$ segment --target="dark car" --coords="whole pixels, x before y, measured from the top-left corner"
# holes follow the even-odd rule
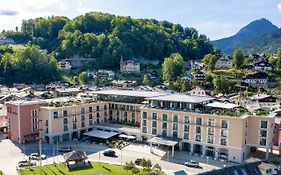
[[[71,152],[72,150],[72,148],[70,147],[61,147],[60,149],[59,147],[59,152]]]
[[[139,158],[135,160],[135,164],[138,165],[140,165],[140,163],[142,159],[139,159]]]
[[[107,150],[109,151],[104,151],[103,154],[104,156],[113,157],[117,157],[115,151],[111,150]]]

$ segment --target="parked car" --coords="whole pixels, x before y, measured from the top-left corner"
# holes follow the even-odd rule
[[[72,150],[72,148],[70,147],[61,147],[60,149],[59,147],[59,152],[71,152]]]
[[[135,164],[138,165],[140,165],[140,163],[142,159],[139,159],[139,158],[135,160]]]
[[[31,155],[30,153],[29,159],[32,160],[39,160],[39,154],[37,153],[32,153]],[[42,160],[46,159],[48,157],[46,155],[42,154],[41,157]]]
[[[111,150],[107,150],[109,151],[104,151],[103,154],[104,156],[113,157],[117,157],[115,151]]]
[[[197,161],[191,160],[186,162],[185,161],[184,165],[190,167],[195,167],[195,168],[199,167],[199,162]]]
[[[22,161],[18,162],[18,167],[24,167],[31,166],[35,166],[36,164],[36,162],[33,162],[29,160],[24,160],[26,161]]]

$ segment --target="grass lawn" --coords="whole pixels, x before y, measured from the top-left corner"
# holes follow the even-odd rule
[[[112,164],[93,162],[91,162],[92,167],[90,168],[84,169],[80,169],[69,171],[66,168],[63,164],[50,165],[39,167],[30,168],[22,169],[18,172],[22,175],[92,175],[96,173],[103,173],[103,175],[130,175],[134,174],[129,170],[130,171],[123,170],[125,169],[121,166]],[[144,173],[141,169],[140,174],[144,174]]]

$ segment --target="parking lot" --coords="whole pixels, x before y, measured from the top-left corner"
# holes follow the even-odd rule
[[[90,161],[99,161],[103,162],[119,164],[123,164],[129,161],[133,161],[138,158],[143,158],[150,159],[153,164],[159,163],[164,171],[168,173],[178,170],[185,170],[189,174],[195,174],[201,172],[209,171],[216,168],[222,167],[225,165],[229,166],[234,164],[210,160],[201,157],[188,155],[187,153],[183,152],[175,152],[175,157],[168,156],[166,151],[161,150],[156,147],[153,148],[153,153],[150,153],[150,148],[148,145],[138,144],[132,144],[127,146],[121,150],[117,149],[112,149],[116,152],[117,156],[116,158],[108,157],[103,156],[102,152],[109,149],[105,145],[89,144],[85,142],[78,142],[73,141],[61,143],[57,145],[47,144],[43,144],[43,154],[46,154],[48,158],[42,161],[42,164],[50,164],[56,162],[63,162],[62,152],[57,155],[58,152],[56,148],[68,146],[71,146],[73,150],[82,150],[86,152]],[[38,143],[30,143],[22,145],[15,145],[9,140],[4,139],[0,143],[0,169],[7,175],[16,175],[16,167],[19,161],[27,159],[29,154],[34,152],[38,152]],[[195,160],[200,162],[200,168],[190,168],[183,165],[185,161],[189,160]]]

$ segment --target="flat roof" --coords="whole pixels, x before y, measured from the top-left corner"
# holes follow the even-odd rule
[[[209,103],[205,106],[210,107],[218,108],[227,109],[232,109],[237,107],[239,106],[233,103],[219,102],[212,102],[214,103]]]
[[[94,130],[90,131],[83,134],[87,136],[94,137],[104,139],[108,139],[118,134],[119,133],[113,132],[104,131],[98,130]]]
[[[4,104],[20,105],[31,105],[45,103],[45,101],[43,100],[18,100],[14,101],[9,101]]]
[[[149,142],[150,144],[150,142],[152,143],[159,144],[163,145],[172,146],[176,145],[178,142],[179,141],[175,141],[173,140],[160,137],[154,137],[146,141]]]
[[[146,99],[151,100],[167,101],[180,102],[197,103],[207,102],[214,99],[215,98],[211,98],[202,96],[189,95],[179,94],[171,94],[167,95],[159,96],[148,98]]]
[[[116,89],[112,90],[103,90],[90,92],[93,94],[106,95],[117,95],[122,96],[139,97],[143,97],[145,98],[159,96],[166,95],[167,93],[160,92],[154,91],[145,91],[129,90],[119,90]]]

